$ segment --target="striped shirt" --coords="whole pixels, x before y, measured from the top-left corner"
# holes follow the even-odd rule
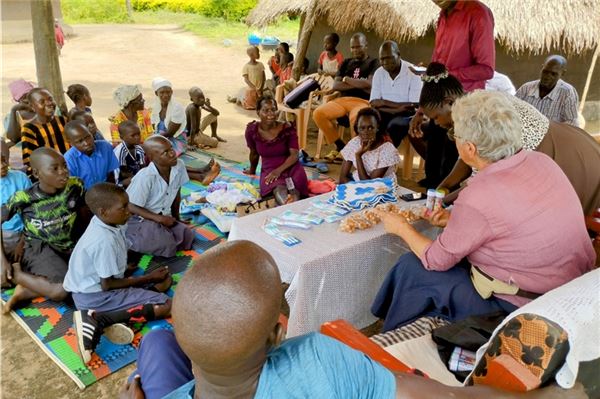
[[[64,133],[64,127],[66,123],[66,118],[59,116],[54,116],[52,120],[45,124],[31,123],[26,123],[22,128],[22,151],[23,163],[27,169],[27,174],[31,176],[30,159],[31,153],[38,148],[45,147],[53,148],[63,154],[71,147]]]
[[[119,169],[115,174],[117,183],[121,183],[125,178],[134,176],[142,168],[146,166],[145,155],[143,147],[139,145],[135,145],[133,150],[131,153],[123,141],[113,150],[113,151],[119,163]],[[122,173],[126,177],[119,178]]]
[[[578,94],[573,86],[559,79],[555,87],[544,97],[540,99],[539,92],[539,86],[540,80],[528,82],[522,85],[516,92],[517,97],[529,103],[539,110],[540,112],[551,120],[557,122],[563,122],[578,127],[578,114],[577,110],[578,100]]]

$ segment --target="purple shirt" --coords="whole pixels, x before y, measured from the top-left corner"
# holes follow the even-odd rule
[[[495,65],[494,20],[491,10],[478,1],[458,1],[449,14],[442,10],[438,19],[432,62],[444,63],[450,74],[454,75],[462,84],[465,91],[469,92],[478,89],[485,89],[485,82],[493,77]]]
[[[487,274],[506,282],[513,282],[522,289],[537,293],[544,293],[565,283],[592,269],[595,261],[595,254],[585,226],[581,204],[569,181],[559,167],[547,155],[537,152],[521,151],[516,155],[489,165],[472,178],[456,201],[448,224],[440,236],[425,249],[422,261],[427,270],[447,271],[465,257]],[[520,307],[531,300],[525,298],[508,295],[497,296]]]

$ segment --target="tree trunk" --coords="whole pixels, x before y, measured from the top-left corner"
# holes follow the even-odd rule
[[[35,56],[38,85],[47,89],[51,92],[58,106],[64,115],[67,113],[59,61],[58,51],[54,29],[54,20],[51,0],[36,0],[31,2],[31,12],[33,35],[33,41]]]
[[[293,75],[295,80],[299,80],[303,64],[303,61],[306,55],[311,36],[316,20],[316,8],[317,0],[312,0],[307,10],[306,15],[301,21],[301,29],[293,69]]]
[[[132,19],[133,17],[133,9],[132,5],[131,0],[127,0],[125,1],[127,12],[129,19]]]

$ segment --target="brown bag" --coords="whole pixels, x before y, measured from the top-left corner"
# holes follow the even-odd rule
[[[236,210],[238,217],[241,217],[259,212],[265,210],[276,207],[278,205],[273,197],[268,199],[264,199],[253,203],[241,203],[237,205]]]

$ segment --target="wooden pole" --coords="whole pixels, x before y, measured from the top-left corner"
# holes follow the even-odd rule
[[[579,113],[583,113],[584,106],[586,101],[587,94],[590,86],[592,77],[595,67],[596,62],[598,57],[600,48],[600,44],[597,45],[591,61],[590,67],[588,71],[586,82],[582,95],[579,108]]]
[[[48,89],[52,94],[58,106],[65,116],[67,112],[67,109],[64,94],[57,47],[54,30],[54,20],[51,0],[35,0],[31,2],[31,13],[33,33],[33,41],[36,65],[36,70],[38,85]]]
[[[300,33],[296,55],[293,68],[293,74],[295,81],[299,80],[301,72],[303,61],[306,55],[312,32],[316,22],[316,10],[317,0],[311,0],[304,19],[302,22],[302,28]]]

